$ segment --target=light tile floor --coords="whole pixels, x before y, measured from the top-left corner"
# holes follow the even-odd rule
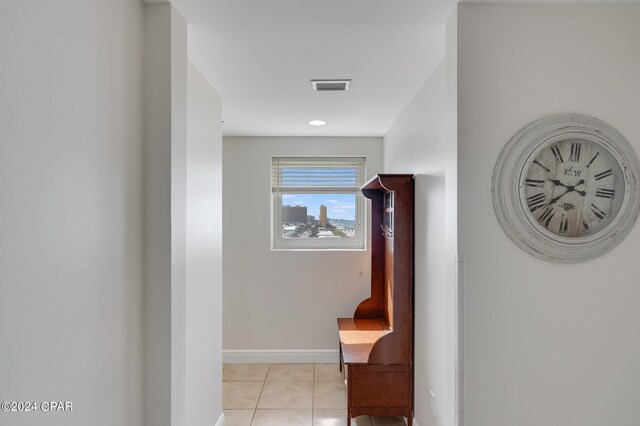
[[[337,364],[223,364],[223,410],[225,414],[225,426],[346,426],[346,398],[343,378]],[[352,420],[351,426],[403,426],[407,424],[403,417],[377,417],[361,416]]]

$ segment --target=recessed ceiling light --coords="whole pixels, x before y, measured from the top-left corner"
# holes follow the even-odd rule
[[[308,124],[314,126],[322,126],[327,124],[327,121],[319,119],[316,119],[308,121]]]

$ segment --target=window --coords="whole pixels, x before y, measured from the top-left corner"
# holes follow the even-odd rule
[[[365,202],[359,188],[364,184],[366,173],[366,157],[272,157],[272,249],[277,250],[313,249],[318,250],[363,250],[365,246],[364,224]]]

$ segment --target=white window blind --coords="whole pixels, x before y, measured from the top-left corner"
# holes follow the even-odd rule
[[[365,167],[366,161],[365,157],[272,157],[272,193],[276,194],[287,193],[348,193],[360,194],[360,188],[365,182]]]

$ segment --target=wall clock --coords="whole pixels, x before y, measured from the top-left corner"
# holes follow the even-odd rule
[[[499,156],[493,173],[492,192],[494,209],[500,224],[511,240],[524,250],[544,260],[562,263],[575,263],[595,258],[609,251],[629,233],[638,215],[640,204],[637,181],[640,167],[636,152],[620,133],[607,124],[595,118],[577,114],[561,114],[540,119],[530,123],[513,136]]]

